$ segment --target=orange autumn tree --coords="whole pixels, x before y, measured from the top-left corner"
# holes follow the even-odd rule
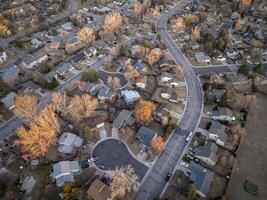
[[[156,108],[155,107],[154,103],[150,101],[140,100],[137,105],[134,112],[135,114],[136,122],[140,124],[148,124],[152,119],[153,112],[154,112]]]
[[[157,136],[156,138],[151,141],[151,145],[153,150],[158,153],[162,151],[165,147],[165,143],[162,137],[161,136]]]

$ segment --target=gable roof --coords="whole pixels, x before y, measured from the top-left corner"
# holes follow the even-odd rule
[[[193,162],[192,161],[189,165],[188,169],[190,170],[190,175],[189,177],[191,181],[193,181],[195,186],[200,193],[204,196],[206,196],[208,193],[215,173]]]
[[[217,145],[213,142],[206,142],[208,143],[203,146],[200,146],[196,148],[196,153],[194,153],[198,156],[206,157],[209,158],[216,163],[218,159],[218,157],[216,153],[218,149]]]
[[[152,130],[144,126],[141,126],[138,131],[136,137],[147,147],[149,147],[151,144],[151,142],[153,139],[157,134]]]
[[[58,151],[62,153],[70,153],[72,152],[74,147],[81,147],[83,140],[78,136],[69,132],[64,132],[60,137],[58,141],[59,144]]]
[[[127,121],[130,116],[131,116],[133,112],[129,111],[124,109],[124,110],[121,111],[117,117],[113,122],[113,126],[118,129],[121,128],[121,127],[125,121]]]
[[[94,199],[95,200],[106,200],[110,198],[111,196],[112,191],[111,191],[110,187],[106,185],[98,179],[96,179],[90,186],[87,192],[88,196]]]
[[[17,94],[15,92],[11,92],[3,98],[2,97],[1,101],[5,106],[6,108],[11,109],[14,107],[13,100],[14,102],[14,98]]]
[[[34,91],[36,91],[40,89],[41,89],[41,87],[33,82],[32,81],[28,81],[24,83],[23,86],[24,87],[26,88],[24,89],[30,89]]]

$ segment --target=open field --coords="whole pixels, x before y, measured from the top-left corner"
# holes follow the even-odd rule
[[[267,106],[267,97],[257,93],[257,100],[251,107],[248,115],[247,120],[245,127],[247,132],[243,137],[237,152],[237,157],[232,173],[228,188],[226,192],[226,196],[228,200],[235,200],[239,199],[246,200],[265,200],[267,197],[267,184],[266,180],[267,170],[267,136],[266,131],[267,123],[266,125]],[[258,187],[258,191],[257,195],[253,195],[248,193],[244,190],[244,184],[247,180],[255,183]]]

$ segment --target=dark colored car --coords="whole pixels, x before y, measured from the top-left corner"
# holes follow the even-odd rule
[[[169,181],[172,175],[171,171],[170,173],[169,171],[165,179],[167,181]]]

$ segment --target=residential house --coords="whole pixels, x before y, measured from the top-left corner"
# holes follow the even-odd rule
[[[68,22],[63,24],[62,23],[61,28],[64,29],[66,31],[71,31],[73,29],[73,25],[72,22]]]
[[[217,73],[211,73],[210,75],[209,82],[212,83],[217,83],[221,84],[224,83],[224,78],[223,80],[222,76]]]
[[[217,108],[213,110],[214,111],[208,113],[211,117],[211,118],[215,120],[226,121],[235,121],[235,117],[233,115],[231,110],[225,107],[217,107]]]
[[[221,54],[217,56],[216,59],[219,63],[220,62],[225,63],[226,62],[226,58]]]
[[[142,60],[139,60],[133,64],[133,68],[137,70],[138,72],[142,74],[143,73],[147,72],[147,70],[142,63]]]
[[[75,65],[79,63],[84,60],[85,60],[85,54],[83,53],[77,53],[77,54],[73,56],[70,60],[72,63],[73,64]]]
[[[137,77],[136,82],[136,87],[141,89],[145,89],[147,85],[148,80],[148,76],[143,75],[139,75],[141,76]]]
[[[9,67],[4,70],[2,76],[2,77],[4,81],[5,82],[11,84],[13,84],[17,78],[19,74],[20,70],[19,69],[16,65]]]
[[[33,38],[31,41],[31,45],[36,49],[40,48],[43,44],[43,42],[36,38]]]
[[[160,96],[161,98],[169,100],[171,96],[172,92],[170,88],[166,87],[162,88],[160,92]]]
[[[133,112],[129,111],[124,109],[124,110],[121,111],[117,117],[113,122],[113,127],[116,127],[114,128],[119,129],[127,125],[132,125],[134,122],[134,118],[132,116]]]
[[[54,50],[58,50],[61,46],[62,40],[59,36],[54,36],[56,37],[53,37],[51,41],[48,45],[50,49]]]
[[[84,124],[93,131],[97,129],[98,128],[102,127],[106,124],[104,123],[109,120],[109,115],[106,113],[102,115],[99,115],[92,117],[87,118],[84,120]]]
[[[166,107],[166,105],[162,104],[157,108],[157,109],[155,113],[154,119],[160,122],[162,125],[166,125],[169,121],[170,117],[170,113]]]
[[[58,74],[54,71],[50,71],[50,72],[44,75],[44,79],[45,79],[47,83],[51,83],[55,78],[57,81],[58,77]]]
[[[226,56],[229,58],[234,59],[238,56],[238,52],[237,52],[234,50],[232,49],[230,49],[226,51]]]
[[[188,167],[189,173],[189,178],[193,183],[197,190],[197,194],[203,198],[205,198],[207,195],[209,191],[211,185],[213,181],[213,178],[215,174],[211,170],[207,169],[200,165],[193,162],[191,162]]]
[[[196,52],[195,55],[195,57],[197,61],[198,62],[202,63],[204,62],[208,63],[206,62],[211,62],[211,58],[203,52]]]
[[[58,143],[59,143],[58,150],[60,153],[70,154],[72,153],[74,148],[78,148],[82,146],[83,142],[82,138],[72,133],[68,132],[64,132],[59,138]]]
[[[86,92],[94,96],[96,96],[99,91],[99,90],[104,86],[100,84],[96,84],[87,82],[85,85],[79,86],[79,88],[82,92]]]
[[[181,86],[185,86],[185,83],[184,82],[180,82],[177,77],[173,74],[167,73],[168,72],[163,72],[160,76],[160,81],[163,83],[168,85],[169,86],[174,87],[178,87],[179,85]]]
[[[37,54],[24,58],[23,57],[22,65],[27,68],[30,69],[31,69],[44,62],[48,59],[48,57],[47,53],[43,53],[45,52]]]
[[[1,103],[5,104],[4,105],[7,109],[12,110],[14,107],[14,99],[17,94],[14,92],[10,92],[10,93],[5,96],[5,97],[1,99]]]
[[[61,63],[61,64],[57,66],[55,71],[59,76],[64,78],[64,77],[67,73],[73,71],[71,70],[75,70],[74,66],[69,62],[64,62],[66,63]]]
[[[169,63],[165,61],[165,60],[161,58],[160,60],[155,63],[161,68],[169,67]]]
[[[84,50],[84,54],[85,54],[87,58],[94,56],[96,56],[97,52],[97,48],[96,48],[92,46]]]
[[[209,92],[210,91],[206,91],[208,92],[208,96],[209,100],[219,102],[222,98],[225,92],[225,91],[223,88],[222,90],[218,89],[213,89]]]
[[[61,161],[53,165],[53,171],[52,176],[53,178],[56,182],[56,186],[59,187],[63,187],[65,183],[75,182],[74,181],[74,174],[79,172],[80,171],[79,162],[77,161]]]
[[[90,186],[88,190],[87,191],[88,199],[99,200],[106,200],[111,198],[112,192],[110,187],[104,183],[99,180],[100,179],[96,179]]]
[[[147,149],[148,147],[149,149],[151,145],[151,141],[156,138],[157,134],[157,133],[150,129],[144,126],[141,126],[138,131],[136,136],[142,143],[142,148]]]
[[[173,75],[165,72],[160,75],[160,80],[164,83],[171,81],[173,79]]]
[[[0,64],[4,64],[2,63],[6,62],[8,56],[7,55],[5,51],[2,52],[1,50],[0,55]]]
[[[41,96],[45,95],[44,94],[41,87],[33,82],[32,81],[28,81],[26,82],[22,85],[24,89],[24,91],[22,92],[27,93],[31,93],[36,94]]]
[[[225,129],[224,124],[223,126],[220,122],[216,121],[213,121],[208,131],[209,135],[208,138],[213,141],[220,146],[225,146],[225,145],[227,138],[227,134],[225,133]]]
[[[110,101],[116,97],[116,91],[113,90],[105,87],[103,87],[99,90],[98,95],[99,96],[97,96],[100,101]]]
[[[121,94],[124,100],[127,104],[130,104],[139,99],[140,99],[140,96],[138,92],[137,91],[129,90],[123,90],[122,89]]]
[[[202,161],[204,163],[211,166],[215,166],[217,162],[218,158],[217,154],[216,154],[218,149],[217,145],[213,142],[208,142],[203,146],[199,146],[196,148],[195,157]]]

